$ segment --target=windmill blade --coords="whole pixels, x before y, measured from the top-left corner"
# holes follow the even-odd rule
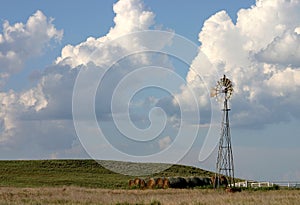
[[[224,79],[224,86],[227,87],[230,82],[229,79],[225,78],[227,79]]]
[[[228,79],[226,77],[225,85],[227,88],[231,86],[232,84],[232,82]]]
[[[224,82],[226,78],[225,74],[220,80],[220,81]]]
[[[227,88],[232,87],[232,82],[230,80],[227,85]]]
[[[233,90],[233,86],[229,86],[231,87],[228,87],[228,90]]]
[[[211,88],[210,95],[210,97],[216,97],[218,92],[217,92],[216,88]]]

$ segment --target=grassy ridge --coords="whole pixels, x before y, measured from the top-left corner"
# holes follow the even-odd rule
[[[133,178],[132,176],[128,176],[115,173],[102,167],[100,164],[93,160],[29,160],[27,161],[0,161],[0,186],[5,187],[9,186],[12,187],[46,187],[69,186],[75,186],[95,188],[120,189],[128,188],[127,185],[129,179]],[[189,176],[193,175],[200,176],[211,176],[213,173],[193,167],[180,165],[173,165],[168,169],[158,174],[152,176]],[[133,163],[126,163],[122,162],[122,166],[132,167]],[[116,166],[120,166],[118,162],[115,162]],[[145,164],[137,164],[142,166]]]

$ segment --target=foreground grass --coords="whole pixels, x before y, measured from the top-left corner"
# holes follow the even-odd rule
[[[98,163],[93,160],[29,160],[27,161],[0,161],[0,187],[50,187],[75,186],[93,188],[116,189],[128,189],[128,180],[134,177],[118,174],[104,168]],[[174,166],[156,175],[159,176],[190,176],[194,175],[199,176],[212,176],[211,172],[206,171],[193,167],[177,165],[172,165]],[[142,164],[122,162],[114,162],[109,164],[112,166],[117,166],[123,169],[144,169],[144,167],[153,169],[160,164]]]
[[[182,204],[209,205],[212,204],[216,205],[233,204],[255,205],[257,204],[264,205],[299,204],[300,198],[300,190],[284,190],[262,191],[243,191],[239,193],[227,193],[223,191],[217,191],[210,189],[183,189],[151,190],[119,190],[97,189],[73,187],[61,187],[27,188],[0,187],[0,204],[125,204],[157,204],[173,204],[171,205]]]

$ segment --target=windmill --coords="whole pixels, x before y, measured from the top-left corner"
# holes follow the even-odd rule
[[[229,118],[228,113],[230,110],[228,107],[228,101],[231,97],[233,93],[233,86],[231,81],[224,75],[217,83],[216,87],[211,90],[211,97],[216,97],[219,101],[222,100],[223,102],[223,108],[222,110],[223,114],[221,128],[221,135],[219,141],[218,152],[216,166],[216,171],[214,183],[214,188],[218,188],[223,185],[231,187],[235,185],[234,176],[234,171],[233,158],[230,133]]]

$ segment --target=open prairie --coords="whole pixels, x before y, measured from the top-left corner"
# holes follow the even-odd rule
[[[274,205],[279,204],[300,204],[300,190],[245,190],[239,193],[228,193],[222,190],[206,189],[199,187],[192,189],[158,189],[148,190],[130,189],[128,185],[128,180],[133,178],[132,177],[114,173],[106,169],[96,162],[92,160],[39,160],[29,161],[0,161],[0,204],[97,204],[182,204],[193,204],[197,205],[210,204],[220,205],[229,204],[246,204],[261,205],[270,204]],[[193,167],[178,165],[173,165],[168,169],[150,177],[195,176],[210,177],[214,173]],[[135,166],[155,168],[158,164],[140,164],[113,162],[112,166],[122,166],[123,169],[131,169]]]
[[[114,189],[128,189],[128,181],[134,177],[115,173],[105,168],[95,161],[93,160],[38,160],[16,161],[11,161],[0,161],[0,187],[52,187],[71,186],[95,188]],[[173,165],[162,172],[149,176],[143,176],[146,177],[157,177],[180,176],[184,177],[189,176],[195,176],[210,177],[214,173],[194,167],[179,165]],[[117,167],[123,170],[131,169],[135,168],[136,170],[143,169],[154,169],[162,164],[141,163],[119,162],[114,161],[109,165]]]
[[[125,204],[168,204],[172,205],[179,204],[184,204],[207,205],[211,204],[216,205],[233,204],[256,205],[264,205],[299,204],[300,200],[300,190],[283,190],[261,191],[243,191],[239,193],[229,193],[222,191],[217,191],[210,189],[177,189],[155,190],[121,190],[103,189],[91,188],[69,187],[55,187],[25,188],[0,187],[0,204]]]

